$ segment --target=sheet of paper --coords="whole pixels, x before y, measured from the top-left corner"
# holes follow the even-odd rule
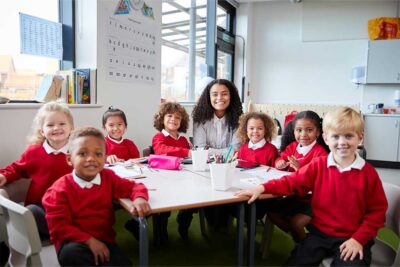
[[[277,169],[272,168],[264,169],[265,168],[261,169],[249,170],[248,173],[260,179],[262,183],[264,183],[270,180],[280,178],[283,176],[291,174],[291,172],[277,170]]]
[[[112,166],[106,167],[112,170],[119,176],[123,178],[130,178],[135,179],[140,178],[144,178],[145,176],[141,173],[135,169],[131,168],[127,168],[123,166],[119,165],[116,165]]]

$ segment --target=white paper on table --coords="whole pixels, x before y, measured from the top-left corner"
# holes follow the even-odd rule
[[[291,172],[283,171],[272,168],[267,168],[269,169],[261,168],[263,169],[258,169],[249,171],[247,172],[253,176],[254,177],[250,178],[241,179],[241,182],[243,182],[247,184],[257,185],[263,183],[268,182],[269,180],[281,178],[283,176],[291,174]]]
[[[134,179],[141,178],[145,178],[145,176],[143,174],[132,168],[127,168],[121,165],[115,165],[106,167],[112,170],[119,176],[122,178],[130,178]]]

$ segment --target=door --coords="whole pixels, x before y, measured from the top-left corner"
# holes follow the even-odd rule
[[[379,116],[369,115],[365,115],[365,138],[364,143],[367,153],[367,159],[371,160],[388,161],[393,161],[391,162],[399,161],[398,156],[399,145],[399,141],[400,117]]]

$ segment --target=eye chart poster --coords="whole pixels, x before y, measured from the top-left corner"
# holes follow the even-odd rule
[[[157,65],[155,65],[159,56],[156,48],[159,44],[159,38],[157,32],[158,27],[155,27],[156,20],[162,19],[155,17],[152,6],[144,0],[119,0],[115,2],[114,10],[110,11],[107,21],[107,33],[106,37],[107,55],[107,78],[119,82],[141,82],[153,84],[155,83]]]

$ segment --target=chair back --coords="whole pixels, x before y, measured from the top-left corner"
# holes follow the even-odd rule
[[[388,183],[383,183],[383,186],[388,203],[388,208],[386,214],[386,218],[385,227],[391,230],[395,233],[398,239],[400,236],[400,187],[396,185]],[[400,246],[393,248],[391,244],[386,241],[376,237],[374,246],[371,248],[372,254],[372,265],[377,266],[400,266]]]
[[[0,189],[0,206],[3,211],[3,217],[5,222],[8,235],[8,243],[10,250],[10,254],[9,265],[14,266],[42,266],[39,254],[42,247],[35,220],[31,212],[26,208],[8,199],[4,189]]]
[[[147,157],[151,154],[155,154],[154,150],[152,146],[148,146],[148,147],[143,149],[142,153],[143,157]]]

